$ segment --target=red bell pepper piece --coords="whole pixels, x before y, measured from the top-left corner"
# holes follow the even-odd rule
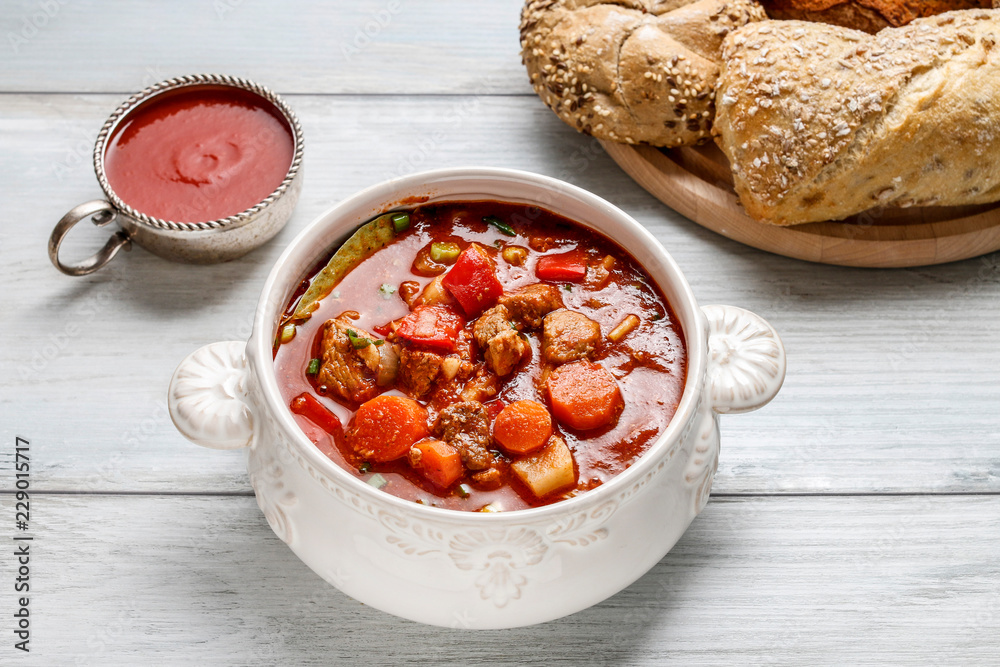
[[[396,330],[398,336],[416,344],[448,352],[454,351],[459,333],[464,325],[464,319],[457,313],[449,308],[440,306],[418,306],[408,315],[399,321]]]
[[[566,281],[575,282],[583,280],[586,275],[587,257],[582,251],[572,251],[567,253],[543,256],[538,261],[536,265],[536,275],[540,280],[555,281]]]
[[[474,242],[462,252],[451,269],[442,278],[442,285],[449,291],[469,317],[476,317],[484,310],[494,305],[503,293],[503,288],[496,276],[494,265],[486,250]]]
[[[497,415],[506,407],[505,403],[499,398],[484,405],[487,411],[487,416],[489,421],[492,422],[496,419]]]
[[[302,393],[291,401],[290,406],[291,411],[308,419],[331,435],[338,435],[342,433],[342,425],[339,418],[309,393]]]

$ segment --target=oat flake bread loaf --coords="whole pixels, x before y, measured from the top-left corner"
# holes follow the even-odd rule
[[[841,219],[874,207],[977,204],[1000,201],[1000,12],[994,10],[969,10],[946,13],[872,35],[830,25],[790,21],[772,21],[748,26],[730,35],[724,43],[724,63],[718,91],[717,142],[731,162],[736,190],[747,212],[756,220],[779,225]]]
[[[991,0],[760,0],[770,18],[802,20],[829,23],[875,33],[887,27],[898,27],[917,19],[955,10],[992,7]]]
[[[755,0],[528,0],[522,10],[521,29],[522,56],[535,91],[556,114],[573,128],[599,138],[628,143],[643,142],[658,146],[675,146],[693,144],[708,140],[714,109],[714,87],[718,76],[722,39],[737,27],[767,18]]]

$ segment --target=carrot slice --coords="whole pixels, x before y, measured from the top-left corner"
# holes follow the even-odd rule
[[[378,462],[387,462],[403,457],[414,443],[428,436],[429,432],[427,425],[428,414],[424,407],[414,400],[405,397],[384,395],[373,398],[361,405],[356,413],[354,427],[348,434],[348,443],[356,452],[367,460]]]
[[[408,456],[411,467],[418,471],[431,482],[442,489],[448,488],[464,475],[465,470],[458,450],[445,442],[438,440],[424,440],[415,444],[410,448]]]
[[[608,425],[615,421],[624,407],[623,399],[615,379],[606,369],[595,363],[588,361],[577,361],[559,367],[547,377],[546,386],[554,415],[558,421],[572,428],[580,430],[589,430]]]
[[[530,453],[542,447],[552,434],[552,422],[548,409],[543,405],[533,400],[519,400],[502,409],[495,420],[493,428],[493,437],[506,453],[518,455]]]

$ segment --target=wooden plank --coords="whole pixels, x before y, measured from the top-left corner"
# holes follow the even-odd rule
[[[1,18],[0,92],[112,92],[128,94],[170,77],[207,71],[248,77],[281,93],[341,93],[533,94],[520,59],[518,28],[521,0],[470,2],[466,0],[366,0],[338,3],[292,0],[279,5],[263,0],[177,0],[171,3],[44,0],[18,0],[7,4]]]
[[[361,605],[319,580],[271,533],[251,497],[34,496],[35,539],[31,546],[31,658],[45,664],[206,664],[231,665],[426,664],[578,664],[691,665],[714,664],[989,664],[1000,649],[1000,497],[803,498],[714,499],[671,553],[632,586],[598,606],[539,627],[468,634],[406,622]],[[13,558],[0,556],[0,581],[13,580]],[[14,607],[13,593],[6,585],[0,599],[5,609]],[[0,649],[4,663],[14,651],[7,641]]]
[[[776,325],[788,348],[788,378],[779,397],[760,413],[722,418],[723,446],[716,492],[828,492],[997,491],[1000,487],[1000,437],[996,408],[1000,399],[1000,260],[995,256],[932,268],[882,271],[813,265],[757,251],[709,232],[663,206],[631,181],[593,141],[566,128],[537,99],[521,97],[292,97],[306,131],[305,184],[300,204],[288,227],[267,247],[226,265],[194,267],[169,264],[137,248],[103,273],[79,280],[61,275],[46,261],[45,246],[52,226],[69,207],[100,194],[88,160],[93,137],[119,99],[113,95],[0,95],[0,134],[5,150],[0,176],[10,192],[0,233],[0,275],[3,279],[0,362],[6,373],[0,393],[0,430],[7,440],[16,433],[32,439],[37,457],[36,485],[55,490],[247,491],[242,455],[202,450],[181,439],[163,410],[166,384],[176,364],[196,347],[219,340],[246,338],[260,287],[283,246],[317,214],[348,195],[385,178],[428,168],[476,164],[526,169],[566,179],[614,202],[647,226],[677,259],[701,303],[731,303],[759,312]],[[100,231],[79,229],[67,240],[70,256],[82,257],[99,243]],[[0,449],[0,469],[9,470],[7,449]]]

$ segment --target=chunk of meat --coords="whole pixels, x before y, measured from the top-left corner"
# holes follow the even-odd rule
[[[530,345],[523,339],[510,321],[510,314],[506,307],[499,305],[486,311],[474,324],[473,331],[477,343],[484,352],[484,356],[487,366],[499,376],[509,375],[517,365],[530,351]]]
[[[490,444],[490,430],[487,410],[483,404],[477,401],[463,401],[452,404],[441,411],[435,426],[435,433],[444,441],[458,450],[466,467],[473,472],[489,468],[494,460],[489,450]]]
[[[503,331],[516,330],[511,321],[510,313],[504,305],[497,305],[484,312],[475,322],[473,328],[473,334],[477,343],[482,350],[488,347],[489,341]]]
[[[378,340],[369,333],[344,320],[336,319],[327,321],[324,327],[321,340],[321,364],[317,376],[318,383],[327,387],[330,393],[344,400],[360,403],[373,398],[379,391],[376,382],[376,374],[379,369],[380,359],[378,347],[372,343],[357,349],[347,333],[352,332],[356,340]]]
[[[407,392],[418,399],[427,393],[439,375],[445,358],[435,353],[406,348],[401,351],[400,360],[399,378]]]
[[[498,303],[508,309],[511,319],[530,329],[536,329],[542,326],[542,318],[550,312],[563,307],[562,297],[558,287],[552,285],[537,283],[523,288],[515,292],[503,295]]]
[[[491,467],[471,475],[471,479],[478,487],[488,490],[498,488],[502,482],[502,473],[495,467]]]
[[[510,374],[523,358],[529,355],[531,350],[530,345],[523,337],[523,335],[513,330],[507,330],[491,339],[488,347],[484,353],[484,358],[488,367],[501,377]]]
[[[469,379],[462,391],[460,396],[463,401],[471,401],[484,402],[496,396],[499,389],[499,378],[495,374],[484,367],[480,366],[473,377]]]
[[[542,347],[543,356],[549,363],[560,364],[587,358],[593,352],[601,338],[600,325],[581,313],[564,309],[549,313],[544,320]]]

